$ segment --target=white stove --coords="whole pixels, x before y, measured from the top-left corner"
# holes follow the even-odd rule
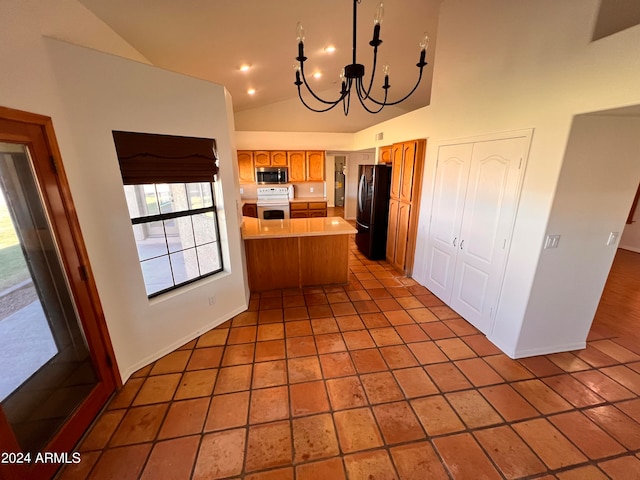
[[[293,198],[293,185],[280,185],[282,186],[264,187],[257,187],[257,198],[258,218],[266,220],[279,219],[286,219],[290,218],[289,200]]]

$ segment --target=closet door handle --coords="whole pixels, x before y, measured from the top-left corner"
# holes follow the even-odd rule
[[[453,241],[453,246],[456,247],[456,245],[457,237],[455,237]]]
[[[461,240],[460,245],[460,249],[462,250],[463,248],[464,240],[465,239]]]

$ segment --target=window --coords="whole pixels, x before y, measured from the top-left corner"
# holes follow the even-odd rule
[[[209,139],[113,131],[113,134],[121,170],[126,198],[147,294],[152,297],[222,271],[223,267],[213,181],[217,172],[215,153],[215,140]]]

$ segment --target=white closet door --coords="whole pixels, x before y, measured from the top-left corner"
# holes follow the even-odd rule
[[[431,217],[430,230],[428,239],[426,287],[447,304],[450,299],[452,290],[457,251],[460,240],[460,231],[473,145],[472,143],[453,145],[447,145],[439,147],[436,171],[436,178]]]
[[[474,144],[465,202],[463,218],[450,306],[464,318],[486,334],[490,333],[493,323],[493,314],[497,301],[503,276],[504,264],[511,238],[512,226],[516,209],[518,188],[520,180],[522,161],[526,152],[528,142],[525,137],[482,142]]]

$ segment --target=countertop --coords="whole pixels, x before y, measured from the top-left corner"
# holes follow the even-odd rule
[[[243,224],[241,230],[242,236],[244,240],[269,238],[277,238],[311,236],[341,235],[358,233],[356,229],[341,217],[325,217],[301,218],[278,220],[265,220],[249,217],[243,217]]]
[[[327,201],[326,197],[319,196],[315,197],[297,197],[288,201],[292,203],[309,202],[325,202]],[[257,197],[243,196],[242,195],[241,200],[241,204],[250,203],[257,203]]]

